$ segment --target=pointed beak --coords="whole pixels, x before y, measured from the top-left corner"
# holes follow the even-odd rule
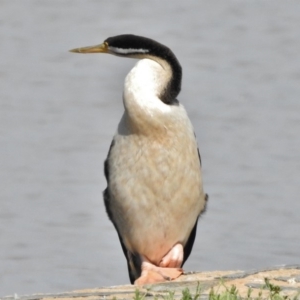
[[[108,53],[108,45],[105,41],[103,44],[92,46],[84,47],[80,48],[76,48],[68,51],[75,53]]]

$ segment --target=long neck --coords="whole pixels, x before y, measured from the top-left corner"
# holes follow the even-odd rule
[[[140,131],[156,128],[160,128],[164,126],[164,122],[172,106],[164,102],[161,97],[169,87],[171,79],[173,75],[172,70],[169,64],[161,62],[159,63],[150,59],[141,59],[135,66],[126,77],[124,88],[124,104],[126,113],[128,116],[128,120],[134,128]]]

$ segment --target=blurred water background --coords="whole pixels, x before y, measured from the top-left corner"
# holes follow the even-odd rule
[[[138,1],[29,0],[25,1],[1,0],[0,5],[0,296],[16,293],[57,292],[76,289],[129,283],[126,264],[115,230],[107,218],[102,200],[102,191],[106,185],[103,173],[103,163],[123,109],[121,99],[124,77],[136,62],[107,55],[77,55],[67,52],[72,48],[100,43],[109,36],[125,33],[133,33],[153,38],[169,46],[175,52],[184,69],[183,88],[179,98],[188,111],[194,125],[202,156],[205,190],[210,196],[207,213],[200,219],[196,242],[191,257],[185,266],[186,270],[208,270],[245,269],[300,262],[300,8],[300,1]]]

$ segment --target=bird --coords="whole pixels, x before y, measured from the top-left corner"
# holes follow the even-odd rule
[[[139,59],[127,75],[124,82],[123,99],[124,111],[109,149],[104,165],[104,170],[107,186],[103,193],[104,202],[107,214],[116,229],[127,263],[130,282],[139,286],[176,279],[183,273],[182,267],[192,250],[196,234],[198,218],[206,209],[208,195],[204,193],[201,166],[201,159],[193,127],[184,106],[176,99],[181,90],[182,68],[174,53],[166,46],[150,38],[131,34],[123,34],[107,38],[102,44],[69,50],[75,53],[106,53],[121,57]]]

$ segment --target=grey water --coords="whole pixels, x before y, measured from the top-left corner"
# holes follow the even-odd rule
[[[100,43],[109,36],[126,33],[148,36],[170,46],[183,66],[183,84],[179,99],[185,106],[194,125],[202,157],[205,190],[210,196],[207,213],[199,220],[197,236],[192,254],[185,266],[185,270],[215,270],[256,268],[281,264],[300,263],[300,16],[300,2],[294,1],[138,1],[91,1],[70,0],[62,1],[38,0],[19,1],[3,0],[0,4],[0,295],[69,291],[73,289],[88,288],[129,283],[125,261],[115,230],[106,215],[102,199],[102,191],[106,186],[102,165],[123,110],[122,93],[124,77],[136,61],[105,55],[78,55],[67,52],[72,48]]]

